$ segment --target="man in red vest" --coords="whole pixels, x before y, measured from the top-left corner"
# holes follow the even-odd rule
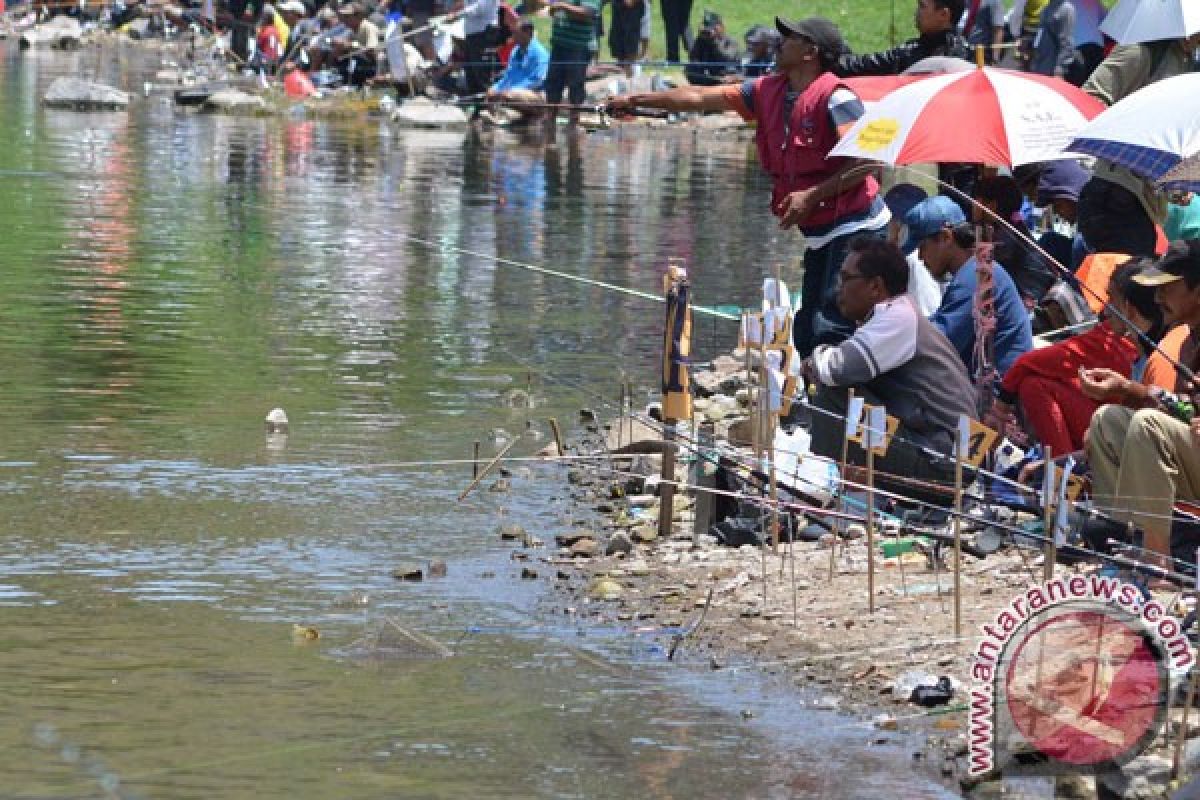
[[[807,357],[818,344],[836,344],[849,336],[854,326],[840,314],[836,302],[836,279],[850,240],[859,235],[884,236],[890,215],[880,197],[872,169],[855,160],[825,158],[840,137],[863,113],[862,101],[830,71],[846,48],[838,28],[820,17],[795,21],[777,18],[776,25],[783,38],[774,74],[731,85],[707,87],[688,86],[661,92],[620,96],[609,101],[614,112],[640,107],[682,111],[734,111],[757,124],[758,159],[773,181],[771,208],[784,228],[796,227],[805,237],[802,301],[794,328],[795,345],[801,357]]]

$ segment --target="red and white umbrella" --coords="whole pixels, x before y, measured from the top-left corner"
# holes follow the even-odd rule
[[[831,151],[830,156],[852,157],[894,164],[949,162],[1012,166],[1069,157],[1063,151],[1079,129],[1106,107],[1099,101],[1058,78],[986,67],[963,72],[930,76],[893,91],[871,106]]]

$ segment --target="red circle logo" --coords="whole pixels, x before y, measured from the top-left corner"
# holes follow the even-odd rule
[[[1013,724],[1032,748],[1058,761],[1081,767],[1120,762],[1140,752],[1156,734],[1164,710],[1167,680],[1161,655],[1142,630],[1112,608],[1060,608],[1030,622],[1024,637],[1013,644],[1005,677],[1005,698]]]

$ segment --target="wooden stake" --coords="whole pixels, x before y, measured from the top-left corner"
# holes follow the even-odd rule
[[[663,440],[666,445],[663,452],[659,486],[660,505],[658,531],[661,542],[669,539],[672,531],[673,503],[675,488],[674,482],[675,458],[674,440],[675,436],[675,419],[664,418]]]
[[[963,475],[964,440],[969,441],[969,419],[963,415],[960,419],[960,428],[955,444],[955,458],[954,543],[953,581],[954,603],[954,630],[956,639],[961,637],[962,616],[961,611],[962,523]],[[965,425],[967,430],[961,430]]]
[[[625,384],[623,380],[620,385],[619,400],[618,436],[617,445],[618,449],[624,446],[625,419],[627,412],[627,400],[625,394]]]
[[[1177,736],[1173,755],[1172,774],[1176,783],[1181,783],[1184,776],[1184,770],[1183,749],[1187,738],[1189,714],[1197,693],[1197,686],[1200,679],[1200,664],[1193,664],[1190,675],[1186,700],[1183,711],[1180,730]],[[1196,586],[1194,594],[1197,609],[1200,609],[1200,572],[1197,571]],[[1200,569],[1200,548],[1196,549],[1196,565]],[[1167,729],[1169,734],[1170,726],[1170,716],[1168,710],[1167,721]]]
[[[479,470],[479,461],[481,441],[475,440],[473,447],[473,479],[478,478]]]
[[[849,436],[845,430],[847,423],[843,420],[843,429],[844,433],[841,457],[839,464],[839,478],[841,486],[837,487],[839,502],[839,510],[844,516],[847,512],[846,493],[847,489],[845,483],[848,458]],[[848,524],[844,518],[835,522],[830,552],[829,580],[832,584],[835,575],[836,565],[836,553],[839,539],[837,527]],[[847,393],[847,415],[855,397],[854,389],[850,388]]]
[[[458,498],[460,502],[482,481],[501,460],[524,436],[516,436],[501,452],[497,454],[473,480]]]
[[[866,481],[866,503],[867,562],[868,578],[868,611],[873,614],[874,610],[874,575],[874,516],[873,512],[874,494],[874,449],[865,442],[867,472]]]
[[[1052,449],[1047,447],[1045,451],[1045,475],[1043,483],[1044,491],[1044,531],[1047,537],[1044,549],[1044,560],[1043,579],[1048,582],[1053,579],[1056,554],[1056,548],[1053,528],[1054,520],[1053,498],[1055,482],[1055,468]]]
[[[565,455],[565,450],[559,426],[555,418],[549,418],[548,422],[551,428],[555,442],[558,456],[561,457]]]

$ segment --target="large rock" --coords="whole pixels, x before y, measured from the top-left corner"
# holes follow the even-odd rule
[[[129,94],[109,86],[71,77],[59,77],[52,82],[44,97],[44,105],[53,108],[85,111],[96,110],[124,110],[129,104]]]
[[[263,98],[237,89],[222,89],[215,92],[206,99],[201,109],[214,113],[255,115],[266,113],[267,109],[266,104]]]
[[[392,122],[399,127],[408,128],[446,130],[444,129],[465,129],[468,125],[468,119],[463,110],[455,106],[434,103],[427,98],[417,97],[403,103],[392,115]]]
[[[36,26],[22,33],[20,43],[22,49],[37,47],[48,47],[60,49],[74,49],[79,48],[82,34],[82,29],[78,20],[72,17],[62,16],[56,16],[44,23]]]

